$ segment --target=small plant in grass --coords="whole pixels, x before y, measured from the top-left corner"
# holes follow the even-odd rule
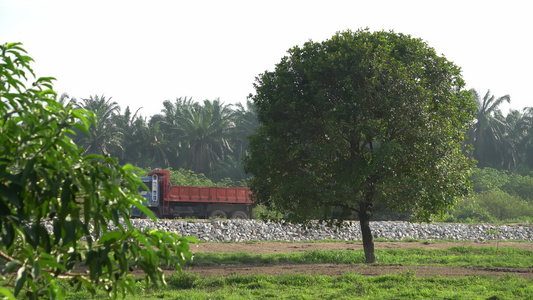
[[[194,287],[195,283],[196,282],[200,280],[200,278],[198,274],[186,273],[182,273],[184,274],[175,274],[168,278],[167,280],[167,284],[169,288],[176,289],[191,289]]]

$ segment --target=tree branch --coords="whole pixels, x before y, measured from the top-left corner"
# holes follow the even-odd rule
[[[15,258],[11,257],[7,254],[2,252],[1,250],[0,252],[0,257],[6,260],[11,261],[15,260]]]

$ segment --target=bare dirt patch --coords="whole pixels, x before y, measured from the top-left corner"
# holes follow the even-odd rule
[[[299,252],[303,252],[313,250],[362,250],[363,246],[362,242],[315,242],[311,243],[297,242],[244,242],[242,243],[200,243],[198,247],[194,246],[191,247],[192,252],[206,252],[210,253],[223,252],[231,253],[236,252],[244,252],[252,254],[284,253]],[[475,243],[477,242],[435,242],[431,243],[425,242],[375,242],[375,249],[381,249],[394,248],[399,249],[404,248],[437,249],[443,249],[457,246],[472,247],[496,247],[498,242]],[[533,243],[519,242],[499,242],[498,247],[510,247],[533,251]]]
[[[522,278],[533,279],[533,266],[529,268],[493,268],[430,266],[411,266],[375,264],[283,264],[281,265],[229,265],[207,266],[186,266],[183,271],[198,274],[202,277],[219,276],[227,276],[236,274],[245,275],[261,274],[270,275],[295,274],[320,275],[338,276],[347,273],[360,274],[366,276],[373,276],[403,273],[409,271],[415,271],[417,277],[433,276],[438,275],[445,277],[480,276],[482,275],[497,276],[512,274]],[[313,250],[362,250],[362,242],[297,243],[283,242],[251,242],[249,243],[200,243],[198,247],[192,246],[192,252],[229,252],[243,252],[255,254],[302,252]],[[439,249],[457,246],[474,247],[496,247],[496,242],[485,243],[463,242],[450,243],[398,242],[375,242],[376,249],[395,248],[408,248]],[[533,251],[533,243],[509,242],[500,242],[498,247],[511,247]]]

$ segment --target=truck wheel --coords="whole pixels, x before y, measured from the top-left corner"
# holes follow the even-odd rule
[[[232,215],[232,219],[248,219],[248,215],[243,211],[235,211]]]
[[[225,212],[221,210],[215,210],[211,212],[210,215],[211,218],[219,218],[223,219],[227,218],[227,216]]]

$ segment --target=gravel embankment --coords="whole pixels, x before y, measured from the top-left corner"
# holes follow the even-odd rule
[[[225,241],[232,242],[255,241],[309,241],[330,239],[343,241],[352,240],[362,240],[359,222],[345,222],[345,226],[339,229],[328,227],[322,224],[309,228],[305,228],[300,225],[275,223],[252,220],[200,220],[193,222],[178,220],[159,220],[156,224],[151,220],[144,220],[136,219],[131,222],[139,228],[155,228],[176,233],[182,236],[193,236],[202,241]],[[381,238],[397,240],[412,239],[435,240],[479,241],[498,240],[522,240],[533,242],[533,226],[511,226],[447,224],[423,224],[403,222],[393,222],[378,221],[370,223],[374,238]]]

